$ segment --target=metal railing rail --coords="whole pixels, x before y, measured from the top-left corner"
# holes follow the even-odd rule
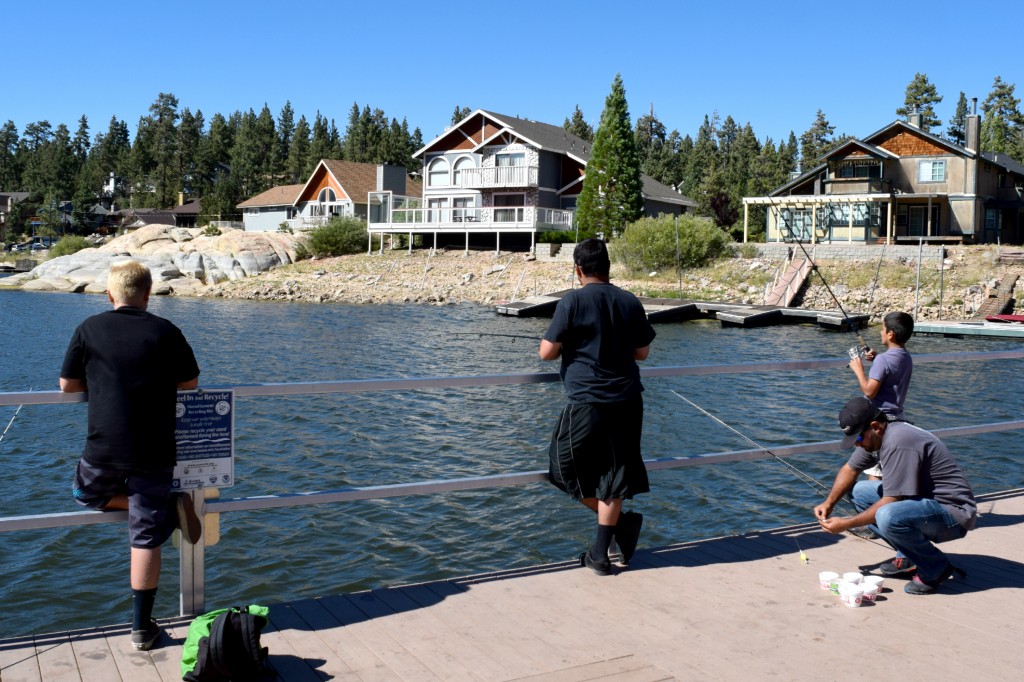
[[[245,511],[451,492],[529,484],[548,480],[546,471],[529,471],[445,480],[439,480],[205,501],[200,495],[193,496],[197,514]],[[495,386],[556,382],[560,379],[556,372],[542,373],[290,383],[275,383],[233,386],[236,396],[276,396]],[[848,359],[818,359],[764,363],[641,368],[642,377],[657,378],[832,368],[848,365]],[[127,512],[78,511],[72,512],[0,518],[0,533],[121,522],[127,520]],[[201,538],[196,545],[183,545],[181,553],[180,593],[181,615],[201,613],[205,608],[205,546]],[[644,460],[649,471],[717,463],[762,459],[773,456],[760,449],[741,450]],[[34,392],[0,393],[0,405],[57,404],[82,402],[88,399],[86,393]],[[1024,359],[1024,351],[994,351],[990,352],[915,355],[915,364],[923,363],[974,360]],[[954,437],[1024,428],[1023,420],[936,429],[932,432],[940,437]],[[839,450],[839,439],[819,442],[773,447],[770,451],[779,457]]]

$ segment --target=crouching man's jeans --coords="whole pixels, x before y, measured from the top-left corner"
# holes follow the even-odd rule
[[[927,582],[938,578],[944,570],[948,562],[946,555],[932,544],[962,538],[967,532],[941,504],[930,498],[902,500],[885,505],[876,511],[876,522],[871,528],[899,552],[917,565],[920,579]],[[858,512],[868,509],[883,496],[883,481],[866,480],[855,483],[852,493],[853,502]]]

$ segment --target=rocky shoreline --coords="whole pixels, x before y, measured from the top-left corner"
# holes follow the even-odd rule
[[[111,260],[129,255],[143,259],[154,269],[156,294],[272,301],[315,303],[451,305],[465,303],[491,305],[572,287],[572,260],[541,260],[528,253],[497,253],[493,251],[392,251],[296,261],[300,238],[285,234],[232,231],[218,237],[167,226],[149,226],[99,247],[45,262],[29,273],[0,280],[0,285],[39,290],[103,293],[106,268]],[[833,293],[848,313],[868,313],[874,323],[891,310],[918,311],[917,319],[969,319],[991,294],[1023,273],[1021,263],[1001,263],[991,247],[951,247],[943,264],[928,263],[918,283],[916,264],[898,260],[881,265],[876,261],[818,261],[819,270],[829,288],[814,274],[795,305],[812,309],[836,309]],[[676,272],[627,273],[621,265],[613,265],[612,282],[639,295],[760,304],[782,268],[778,258],[725,258],[706,268]]]

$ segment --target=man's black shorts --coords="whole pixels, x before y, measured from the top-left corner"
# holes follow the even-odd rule
[[[643,418],[643,402],[641,396],[628,401],[612,403],[570,403],[563,410],[553,433],[549,450],[549,478],[551,483],[576,499],[595,498],[600,500],[627,499],[650,490],[647,472],[641,456],[640,444]]]
[[[132,547],[149,549],[159,547],[168,539],[178,523],[171,495],[173,468],[151,471],[140,471],[102,468],[94,466],[80,458],[76,471],[72,494],[79,503],[90,508],[101,509],[116,495],[128,496],[129,532],[130,543]]]

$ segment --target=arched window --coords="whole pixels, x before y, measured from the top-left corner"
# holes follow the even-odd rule
[[[337,199],[335,191],[331,188],[325,188],[320,191],[318,196],[318,200],[320,203],[335,202]]]
[[[449,164],[447,160],[443,158],[437,158],[428,165],[428,187],[449,186]]]
[[[461,157],[454,163],[452,177],[452,184],[455,186],[461,186],[461,170],[464,168],[470,168],[474,167],[473,159],[469,157]]]

